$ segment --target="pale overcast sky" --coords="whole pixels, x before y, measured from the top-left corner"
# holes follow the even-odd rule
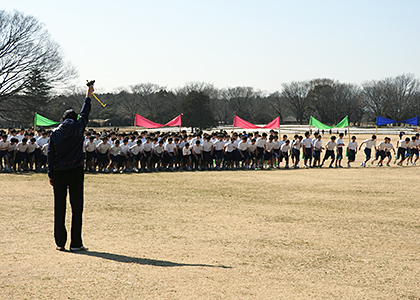
[[[212,83],[218,87],[249,86],[267,91],[280,90],[282,83],[325,77],[349,83],[361,83],[366,80],[376,79],[408,73],[420,74],[420,43],[419,39],[420,19],[420,1],[355,0],[351,1],[338,0],[254,1],[243,0],[239,1],[219,0],[206,1],[194,0],[161,1],[123,0],[119,1],[99,0],[82,1],[18,0],[10,1],[0,0],[1,8],[10,11],[15,9],[35,17],[45,25],[54,40],[60,44],[67,60],[77,68],[81,85],[87,79],[95,79],[100,90],[110,92],[119,87],[150,81],[173,89],[189,82],[202,81]]]

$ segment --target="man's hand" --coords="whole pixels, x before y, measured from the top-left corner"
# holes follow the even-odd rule
[[[52,187],[53,185],[53,179],[51,178],[49,178],[49,182]]]
[[[94,92],[94,88],[93,85],[89,85],[91,86],[88,86],[88,90],[86,96],[86,98],[91,98],[92,93]]]

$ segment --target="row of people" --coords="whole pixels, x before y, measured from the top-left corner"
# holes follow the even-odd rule
[[[414,165],[418,161],[420,143],[419,134],[399,141],[397,147],[397,154],[388,136],[376,147],[376,135],[362,142],[359,146],[354,135],[346,147],[342,132],[337,139],[334,135],[323,145],[322,136],[316,132],[313,139],[308,131],[304,138],[298,135],[290,142],[285,134],[280,141],[273,130],[270,135],[255,133],[234,134],[230,136],[226,133],[221,133],[203,136],[199,134],[191,135],[182,134],[162,135],[145,133],[128,135],[111,133],[104,136],[87,130],[85,137],[84,149],[86,162],[85,166],[87,171],[113,172],[173,170],[177,169],[196,170],[211,169],[247,169],[280,168],[284,160],[284,168],[299,168],[301,153],[304,160],[303,168],[322,167],[328,159],[330,168],[341,168],[344,148],[348,156],[347,167],[351,167],[351,163],[355,161],[356,153],[364,145],[365,159],[361,165],[366,167],[369,160],[378,161],[378,166],[385,164],[389,166],[391,159],[391,150],[397,155],[394,163],[399,159],[398,165],[410,163]],[[0,144],[0,164],[3,171],[46,170],[49,132],[42,132],[29,140],[24,136],[20,141],[12,131],[11,135],[3,134]],[[372,149],[377,151],[372,160]],[[321,154],[325,149],[325,153],[322,159]]]

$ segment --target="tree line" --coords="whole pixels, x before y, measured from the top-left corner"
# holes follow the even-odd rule
[[[231,125],[235,114],[255,124],[264,124],[279,116],[281,123],[295,122],[301,124],[308,124],[311,114],[322,122],[330,125],[338,123],[347,114],[351,123],[357,125],[374,121],[376,115],[396,120],[401,120],[420,115],[420,81],[412,74],[403,74],[395,77],[367,81],[359,85],[343,83],[333,79],[323,78],[285,83],[280,86],[278,91],[268,92],[245,86],[220,88],[206,82],[188,83],[181,88],[169,89],[156,83],[141,83],[122,88],[111,93],[98,93],[98,97],[108,104],[104,109],[94,100],[91,116],[91,124],[121,126],[134,124],[135,115],[139,114],[155,122],[165,123],[183,112],[183,125],[202,129],[222,125]],[[85,89],[67,86],[70,79],[76,78],[76,70],[64,60],[59,46],[52,41],[43,25],[34,18],[18,12],[8,13],[0,10],[0,124],[31,124],[35,111],[53,120],[59,120],[63,112],[69,108],[79,109]],[[64,87],[59,94],[56,87]]]
[[[249,87],[237,87],[220,89],[209,83],[189,83],[180,88],[171,90],[154,83],[142,83],[130,86],[111,93],[98,94],[98,97],[108,105],[104,109],[94,99],[91,117],[95,125],[125,126],[134,124],[135,115],[139,114],[155,122],[165,123],[183,112],[183,125],[188,127],[209,128],[221,125],[231,125],[235,114],[255,124],[264,124],[279,116],[281,123],[291,123],[308,124],[310,115],[329,125],[337,124],[347,114],[352,124],[359,125],[374,122],[376,115],[396,120],[403,120],[420,115],[420,81],[410,74],[405,74],[399,76],[366,82],[361,85],[348,84],[330,79],[317,79],[306,81],[284,83],[281,90],[269,93]],[[73,89],[68,94],[52,96],[44,87],[49,85],[41,80],[31,90],[21,97],[19,118],[23,121],[31,120],[34,110],[53,120],[58,120],[67,108],[79,108],[84,95],[83,89]]]

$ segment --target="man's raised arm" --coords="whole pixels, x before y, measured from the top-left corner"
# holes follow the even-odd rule
[[[81,110],[79,120],[80,121],[83,123],[84,127],[87,125],[89,119],[89,115],[91,108],[91,98],[93,91],[94,93],[94,89],[93,85],[89,85],[91,86],[88,86],[88,90],[86,94],[86,99],[85,97],[84,103]]]

